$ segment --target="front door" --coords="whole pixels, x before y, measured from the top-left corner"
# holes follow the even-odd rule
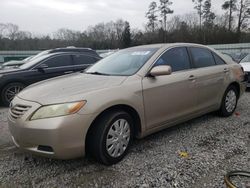
[[[195,110],[196,99],[197,93],[195,89],[195,81],[193,73],[194,71],[191,67],[190,60],[189,56],[185,47],[176,47],[178,48],[173,48],[165,52],[157,61],[154,66],[167,65],[172,66],[172,74],[170,75],[154,77],[145,77],[142,81],[145,113],[147,124],[147,129],[153,128],[169,123],[177,121],[181,118],[183,118]]]

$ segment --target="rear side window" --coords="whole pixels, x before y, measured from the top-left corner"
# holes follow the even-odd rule
[[[214,53],[213,53],[215,61],[217,65],[224,65],[225,63],[219,56]]]
[[[72,64],[71,56],[69,55],[62,55],[58,56],[52,57],[44,61],[43,64],[47,65],[49,67],[47,68],[60,67],[67,66],[71,66]]]
[[[185,47],[179,47],[171,49],[166,52],[159,58],[154,66],[164,65],[168,65],[171,66],[173,72],[189,69],[190,69],[190,62],[187,50]]]
[[[93,64],[99,60],[97,58],[85,55],[75,55],[73,56],[74,60],[74,63],[77,65],[82,65],[87,64],[85,65],[92,64]]]
[[[192,55],[194,66],[197,68],[201,68],[205,67],[214,66],[215,64],[215,62],[212,54],[209,50],[201,48],[192,47],[191,49],[190,47],[190,51]]]

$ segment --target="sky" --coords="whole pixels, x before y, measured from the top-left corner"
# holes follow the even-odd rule
[[[45,34],[54,32],[60,28],[68,28],[74,30],[78,30],[82,31],[88,28],[88,26],[94,25],[101,22],[108,22],[112,20],[114,21],[121,18],[130,22],[132,28],[137,28],[142,29],[146,23],[145,13],[147,10],[149,5],[152,0],[0,0],[0,23],[13,23],[18,25],[21,30],[29,31],[38,34]],[[182,15],[186,13],[194,12],[192,0],[172,0],[173,4],[171,7],[174,11],[174,15]],[[218,14],[222,14],[221,5],[224,0],[212,0],[213,10]],[[159,2],[159,0],[154,1]]]

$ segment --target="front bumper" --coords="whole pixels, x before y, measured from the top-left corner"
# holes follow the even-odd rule
[[[33,112],[40,107],[40,104],[23,100],[16,97],[12,103],[14,105],[19,104],[26,105],[31,107],[21,118],[15,118],[10,112],[8,117],[9,129],[11,133],[13,141],[17,147],[23,150],[37,154],[43,156],[60,159],[69,159],[84,156],[85,154],[85,138],[89,127],[94,117],[93,115],[83,115],[75,114],[67,116],[52,118],[43,119],[30,121],[28,120]]]

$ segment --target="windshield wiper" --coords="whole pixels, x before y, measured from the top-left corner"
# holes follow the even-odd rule
[[[96,72],[84,72],[87,74],[100,75],[110,76],[110,74],[103,73],[95,71]]]

